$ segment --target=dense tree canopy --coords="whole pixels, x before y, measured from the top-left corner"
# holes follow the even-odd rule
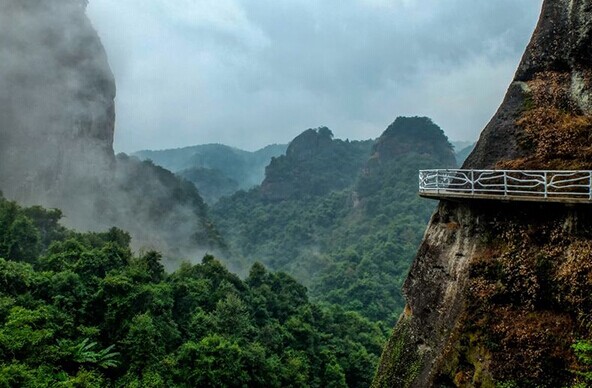
[[[248,262],[261,261],[275,270],[286,271],[311,288],[312,296],[317,300],[334,303],[358,312],[373,321],[383,321],[385,330],[390,328],[404,307],[401,287],[435,204],[417,197],[417,171],[421,169],[454,167],[455,161],[451,146],[441,129],[428,118],[397,118],[377,141],[353,142],[334,139],[328,128],[308,129],[291,143],[286,156],[274,159],[267,169],[267,177],[261,187],[222,200],[214,206],[212,217],[237,254],[245,257]]]
[[[269,273],[261,264],[255,263],[244,281],[231,273],[214,257],[207,255],[199,265],[184,264],[174,273],[166,274],[156,251],[132,255],[129,234],[114,228],[104,233],[76,233],[59,226],[60,212],[37,207],[23,208],[0,197],[0,386],[45,387],[53,386],[78,387],[128,386],[133,387],[258,386],[281,387],[360,387],[369,385],[384,338],[380,328],[358,314],[333,305],[320,305],[309,302],[306,288],[284,273]]]

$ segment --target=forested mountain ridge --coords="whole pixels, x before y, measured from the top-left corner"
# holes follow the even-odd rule
[[[6,197],[30,205],[42,205],[63,210],[67,226],[81,230],[101,230],[115,225],[125,229],[132,235],[134,248],[159,248],[167,258],[191,257],[206,250],[224,250],[224,244],[208,216],[206,208],[198,192],[173,175],[154,165],[114,154],[113,141],[115,126],[115,82],[102,44],[85,13],[87,1],[75,0],[46,1],[36,0],[7,0],[0,3],[0,26],[2,38],[0,42],[0,169],[0,188]]]
[[[377,141],[351,142],[334,139],[328,128],[308,129],[290,144],[287,155],[274,159],[266,169],[268,176],[260,187],[223,199],[213,207],[212,214],[224,237],[236,254],[244,257],[247,262],[260,261],[274,269],[288,272],[310,287],[315,298],[343,305],[372,319],[392,322],[403,306],[399,290],[423,230],[433,209],[433,204],[417,197],[417,169],[438,166],[455,167],[454,155],[445,135],[429,118],[398,118]],[[421,146],[427,141],[431,144],[426,147]]]
[[[384,337],[379,327],[359,315],[336,306],[323,306],[309,302],[306,289],[284,273],[271,273],[259,264],[253,265],[244,281],[231,273],[212,256],[206,256],[200,264],[185,263],[172,273],[167,273],[160,261],[162,255],[152,250],[135,256],[130,249],[130,235],[116,228],[97,233],[78,233],[60,226],[61,211],[36,207],[24,208],[0,196],[0,386],[29,388],[54,386],[75,387],[232,387],[255,386],[278,387],[366,387],[370,383]]]
[[[356,178],[360,169],[368,158],[373,142],[372,140],[351,142],[333,138],[333,134],[326,126],[315,129],[308,129],[294,139],[289,145],[285,154],[273,159],[265,171],[265,177],[260,190],[262,198],[267,201],[275,201],[325,195],[331,192],[344,189],[352,185]]]
[[[265,168],[273,158],[283,154],[286,150],[286,145],[273,144],[253,152],[246,151],[220,144],[206,144],[202,145],[156,151],[148,150],[140,151],[133,154],[143,160],[150,160],[154,163],[170,170],[182,177],[194,183],[207,202],[212,204],[222,197],[231,195],[239,190],[247,190],[263,182]]]
[[[404,286],[407,305],[382,356],[373,387],[579,387],[592,387],[592,214],[589,204],[570,206],[562,204],[490,201],[450,201],[442,200],[431,220]],[[589,141],[592,136],[592,61],[590,55],[592,44],[592,0],[544,0],[539,22],[502,104],[481,134],[479,142],[462,167],[470,169],[592,169],[592,161]]]

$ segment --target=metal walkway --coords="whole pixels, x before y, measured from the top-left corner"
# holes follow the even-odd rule
[[[556,171],[534,170],[477,170],[442,169],[438,170],[420,170],[419,175],[419,196],[436,199],[485,199],[507,201],[553,202],[575,204],[592,204],[592,171]]]

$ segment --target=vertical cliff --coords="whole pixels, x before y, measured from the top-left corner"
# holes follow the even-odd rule
[[[563,205],[511,203],[479,200],[463,202],[441,201],[429,225],[404,287],[407,306],[384,351],[374,383],[374,387],[560,387],[591,383],[581,372],[589,372],[589,364],[571,347],[576,341],[591,339],[592,321],[592,210],[588,204],[570,207]],[[592,0],[546,0],[543,5],[541,18],[502,105],[484,130],[475,149],[464,164],[464,168],[485,168],[592,169],[592,120],[590,107],[592,63]]]
[[[116,158],[113,151],[115,82],[103,47],[97,34],[85,14],[87,0],[2,0],[0,4],[0,189],[6,197],[27,204],[39,204],[64,210],[65,224],[76,229],[97,230],[115,226],[128,230],[132,234],[134,246],[162,250],[169,257],[201,255],[205,250],[223,246],[221,240],[207,216],[206,207],[199,194],[190,183],[181,181],[171,173],[151,164],[122,156]]]
[[[114,163],[113,145],[115,83],[103,47],[85,14],[85,2],[78,0],[43,1],[35,0],[5,0],[0,3],[0,104],[0,176],[1,188],[7,196],[16,198],[27,203],[41,203],[48,206],[63,207],[69,203],[69,188],[101,185],[109,175]],[[96,187],[87,187],[92,191]]]

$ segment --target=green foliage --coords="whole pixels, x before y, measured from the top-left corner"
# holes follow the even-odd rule
[[[309,287],[314,298],[353,310],[374,321],[382,321],[385,328],[392,325],[404,306],[403,297],[400,290],[435,204],[417,197],[417,170],[435,167],[454,167],[455,161],[451,147],[441,129],[427,118],[398,118],[377,141],[353,142],[334,139],[328,128],[306,130],[291,143],[285,156],[274,159],[267,169],[265,181],[260,188],[238,193],[217,203],[213,209],[213,217],[232,247],[249,262],[260,261],[275,270],[287,272]]]
[[[423,361],[421,355],[417,353],[416,346],[413,346],[413,340],[410,336],[409,331],[409,323],[403,318],[397,325],[387,345],[381,358],[380,367],[372,384],[372,388],[379,388],[398,387],[405,388],[410,387],[418,375]]]
[[[90,342],[88,338],[86,338],[73,348],[74,361],[81,364],[94,364],[104,368],[116,367],[119,363],[116,359],[120,353],[112,351],[115,345],[111,345],[104,349],[98,351],[94,349],[98,344],[95,342]]]
[[[206,256],[199,265],[183,264],[175,273],[167,274],[160,263],[160,253],[154,252],[132,255],[129,235],[116,228],[103,233],[74,233],[63,228],[52,218],[60,214],[38,208],[26,209],[0,198],[0,220],[2,240],[17,244],[31,254],[0,257],[0,387],[213,387],[226,386],[317,387],[368,386],[384,337],[379,327],[358,314],[335,307],[310,303],[306,288],[284,273],[269,272],[260,264],[254,264],[245,281],[231,273],[214,257]],[[24,234],[7,233],[14,221],[29,218]],[[1,255],[9,255],[11,251],[6,248]]]
[[[585,368],[584,370],[580,371],[576,371],[576,374],[583,380],[581,384],[588,385],[592,384],[592,341],[588,340],[579,340],[571,346],[578,360]]]

